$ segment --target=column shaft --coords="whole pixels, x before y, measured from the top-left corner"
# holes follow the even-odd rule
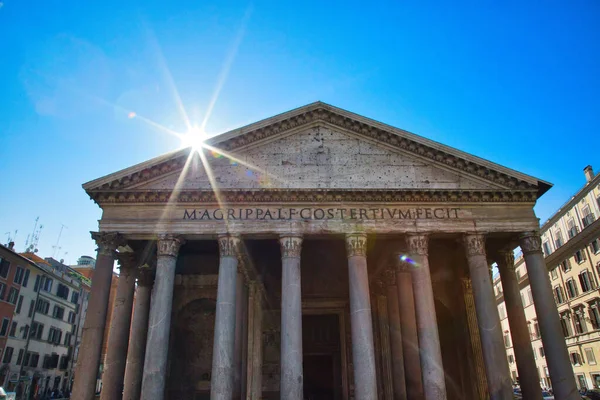
[[[420,400],[424,398],[418,339],[412,278],[407,263],[401,263],[398,255],[396,271],[396,281],[397,285],[401,331],[402,335],[402,345],[404,360],[404,367],[406,372],[406,383],[407,399]]]
[[[249,285],[248,316],[248,352],[247,375],[248,379],[246,400],[260,400],[262,396],[262,320],[262,296],[259,290],[257,290],[257,284],[254,282]]]
[[[135,297],[135,300],[127,358],[124,381],[124,385],[123,400],[140,400],[146,346],[150,305],[151,289],[153,278],[153,273],[146,271],[138,274],[138,284]]]
[[[491,400],[506,400],[513,399],[512,384],[504,345],[500,320],[485,251],[485,239],[481,234],[465,235],[465,245],[472,284],[478,323],[488,386]]]
[[[409,235],[407,239],[409,249],[414,261],[411,271],[413,282],[415,298],[415,305],[418,339],[419,344],[423,387],[426,400],[445,400],[447,397],[445,383],[445,377],[441,352],[433,292],[429,266],[428,251],[428,237],[424,235]]]
[[[136,259],[134,253],[125,253],[118,256],[119,262],[121,266],[117,287],[117,292],[113,310],[108,341],[106,361],[103,377],[103,382],[100,399],[103,400],[110,400],[121,399],[123,394],[123,387],[126,364],[134,294],[135,290],[135,275],[134,271]]]
[[[475,308],[475,304],[473,296],[472,283],[470,278],[467,277],[462,279],[463,294],[465,305],[465,309],[467,316],[468,332],[472,350],[473,357],[472,361],[473,373],[475,377],[478,399],[483,400],[489,399],[489,394],[486,376],[478,324]]]
[[[298,237],[287,236],[280,239],[282,258],[282,288],[281,311],[281,380],[280,395],[282,400],[303,400],[302,332],[301,276],[300,261],[302,238]]]
[[[563,400],[574,400],[582,397],[578,394],[576,384],[559,318],[548,274],[548,270],[541,249],[541,241],[539,234],[531,232],[524,234],[521,238],[520,243],[524,256],[541,335],[555,398]]]
[[[523,397],[527,399],[538,400],[542,400],[541,388],[526,319],[522,303],[518,280],[515,273],[513,250],[501,253],[496,261],[499,269],[510,328],[513,345],[515,354],[520,386],[522,391]]]
[[[231,400],[233,395],[234,369],[235,328],[236,308],[236,285],[238,269],[238,262],[240,238],[228,235],[219,236],[220,261],[218,279],[217,299],[213,351],[211,382],[211,400]]]
[[[113,233],[91,233],[98,246],[98,253],[93,277],[89,304],[83,329],[83,335],[79,352],[80,356],[78,360],[75,372],[75,380],[71,396],[75,399],[88,400],[94,399],[96,382],[97,378],[107,314],[115,251],[118,246],[123,240],[120,235]]]
[[[389,331],[391,351],[392,360],[393,386],[394,400],[405,400],[407,395],[406,391],[406,387],[403,350],[400,315],[398,293],[398,288],[396,284],[396,278],[394,269],[386,270],[386,282],[389,322]]]
[[[242,273],[238,271],[236,282],[236,303],[235,326],[234,364],[234,376],[233,399],[237,400],[241,399],[242,393],[242,363],[243,359],[242,355],[243,337],[244,295],[244,278]]]
[[[145,400],[153,399],[162,400],[165,395],[165,385],[167,366],[169,339],[171,324],[171,319],[175,270],[178,252],[183,240],[172,235],[161,235],[158,241],[156,277],[151,299],[143,375],[141,398]]]
[[[381,355],[381,383],[382,393],[378,386],[378,393],[381,393],[384,400],[392,400],[394,395],[392,361],[392,357],[390,343],[390,323],[388,309],[388,302],[383,290],[384,282],[377,282],[380,287],[379,292],[376,296],[376,321],[379,329],[374,328],[374,334],[379,333],[380,338],[379,343],[379,347],[377,347],[377,339],[374,337],[374,347]]]
[[[355,398],[362,400],[377,400],[377,385],[375,371],[375,363],[373,339],[373,331],[370,300],[366,253],[367,238],[365,234],[348,234],[346,238],[348,261],[350,304],[353,364],[354,373]]]

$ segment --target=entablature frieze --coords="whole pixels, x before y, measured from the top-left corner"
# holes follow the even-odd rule
[[[494,191],[484,190],[403,190],[394,189],[360,190],[325,189],[241,189],[237,190],[219,190],[219,197],[211,190],[184,190],[180,191],[164,190],[106,190],[89,192],[90,197],[99,205],[112,204],[166,203],[187,204],[193,203],[210,204],[224,203],[229,204],[264,203],[346,203],[350,202],[395,203],[529,203],[532,207],[537,199],[537,190]],[[176,200],[172,198],[174,192],[177,196]]]

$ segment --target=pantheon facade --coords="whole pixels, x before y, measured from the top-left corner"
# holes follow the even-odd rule
[[[120,274],[102,379],[101,400],[200,399],[372,400],[513,399],[513,390],[491,278],[492,264],[500,268],[521,386],[526,399],[542,399],[514,267],[513,251],[518,245],[523,250],[556,399],[577,399],[577,392],[540,245],[539,224],[532,207],[550,187],[549,183],[396,128],[323,103],[317,102],[208,139],[202,149],[184,148],[84,184],[84,189],[103,211],[98,231],[91,233],[99,248],[72,399],[92,400],[100,359],[113,263],[118,260]]]

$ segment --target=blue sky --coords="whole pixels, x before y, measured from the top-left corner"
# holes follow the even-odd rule
[[[1,0],[0,15],[0,165],[3,193],[0,199],[0,233],[3,243],[17,228],[16,247],[21,251],[38,215],[43,226],[38,252],[74,263],[80,254],[94,255],[95,246],[87,232],[96,229],[101,212],[81,188],[80,184],[180,147],[180,141],[127,114],[130,109],[176,131],[186,130],[172,88],[176,89],[192,120],[201,125],[213,98],[217,98],[205,128],[210,133],[222,132],[315,101],[320,100],[413,132],[556,184],[536,205],[537,214],[543,221],[585,183],[582,170],[588,163],[600,170],[599,134],[600,116],[600,4],[596,1],[548,1],[384,2],[320,1],[308,2],[126,1],[105,0],[101,2]],[[54,249],[62,223],[66,225],[58,249]]]

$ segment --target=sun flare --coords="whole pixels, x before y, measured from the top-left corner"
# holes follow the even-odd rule
[[[198,151],[201,150],[207,137],[206,133],[198,126],[195,125],[189,129],[186,133],[181,136],[181,143],[182,147],[190,147],[194,150]]]

